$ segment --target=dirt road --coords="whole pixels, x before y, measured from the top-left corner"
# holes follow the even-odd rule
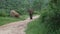
[[[1,26],[0,27],[0,34],[27,34],[24,32],[27,27],[27,24],[32,21],[38,18],[39,16],[38,14],[37,16],[33,16],[33,19],[31,21],[28,17],[27,19],[23,21],[13,22],[12,23]]]

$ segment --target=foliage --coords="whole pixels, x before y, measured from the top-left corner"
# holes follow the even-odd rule
[[[5,16],[9,16],[9,13],[11,10],[15,10],[20,13],[21,15],[27,14],[28,13],[27,10],[28,10],[28,8],[33,8],[34,10],[40,10],[39,8],[40,8],[40,1],[39,0],[0,0],[0,12],[1,12],[1,9],[4,10],[3,12],[5,12],[5,14],[8,13],[7,15],[5,15]],[[0,14],[1,15],[1,13]],[[38,12],[39,12],[39,11]],[[3,14],[3,13],[2,13]],[[4,16],[4,15],[3,16]]]
[[[60,10],[59,7],[60,5],[59,5],[59,0],[51,0],[48,4],[47,8],[45,8],[41,10],[40,18],[37,20],[32,22],[33,22],[28,24],[28,28],[26,32],[27,32],[27,34],[60,34]],[[57,1],[58,1],[58,2]],[[58,4],[57,4],[58,3]]]
[[[0,9],[0,17],[3,16],[4,17],[8,17],[10,13],[9,12],[7,9]]]

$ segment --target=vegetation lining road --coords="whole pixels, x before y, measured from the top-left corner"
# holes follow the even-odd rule
[[[0,26],[0,34],[9,34],[7,33],[12,34],[26,34],[25,31],[26,28],[28,23],[38,18],[39,18],[39,15],[35,16],[34,15],[32,20],[29,18],[27,18],[27,19],[23,21],[19,21],[14,23],[11,23],[6,25]]]
[[[8,17],[0,17],[0,26],[3,25],[8,24],[12,22],[24,20],[29,16],[27,15],[24,15],[20,16],[20,18]]]

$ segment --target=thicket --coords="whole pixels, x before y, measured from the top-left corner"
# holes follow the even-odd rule
[[[47,6],[48,7],[44,6],[46,8],[41,8],[41,13],[40,11],[41,15],[40,13],[40,18],[36,20],[31,23],[28,24],[27,34],[60,34],[60,0],[50,0],[48,4],[47,2]],[[48,0],[44,0],[46,1]],[[44,5],[44,4],[43,3],[43,5]],[[45,5],[46,5],[46,4],[45,3]]]
[[[58,8],[59,4],[58,3],[60,2],[56,2],[60,0],[51,0],[48,5],[48,9],[44,9],[41,13],[40,19],[38,20],[40,20],[40,24],[44,23],[43,24],[44,28],[46,28],[42,31],[43,33],[41,34],[60,34],[60,9]],[[58,5],[57,6],[57,4],[58,4]]]
[[[14,10],[18,12],[22,15],[24,15],[28,13],[28,11],[27,13],[28,8],[32,8],[35,12],[34,13],[36,14],[40,11],[38,10],[40,7],[40,0],[0,0],[0,16],[9,16],[9,13],[11,10]],[[8,15],[6,14],[7,12],[8,14]],[[1,15],[2,14],[4,15]]]

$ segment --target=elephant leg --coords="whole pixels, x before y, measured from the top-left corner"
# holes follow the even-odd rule
[[[30,19],[32,19],[32,14],[30,14]]]

